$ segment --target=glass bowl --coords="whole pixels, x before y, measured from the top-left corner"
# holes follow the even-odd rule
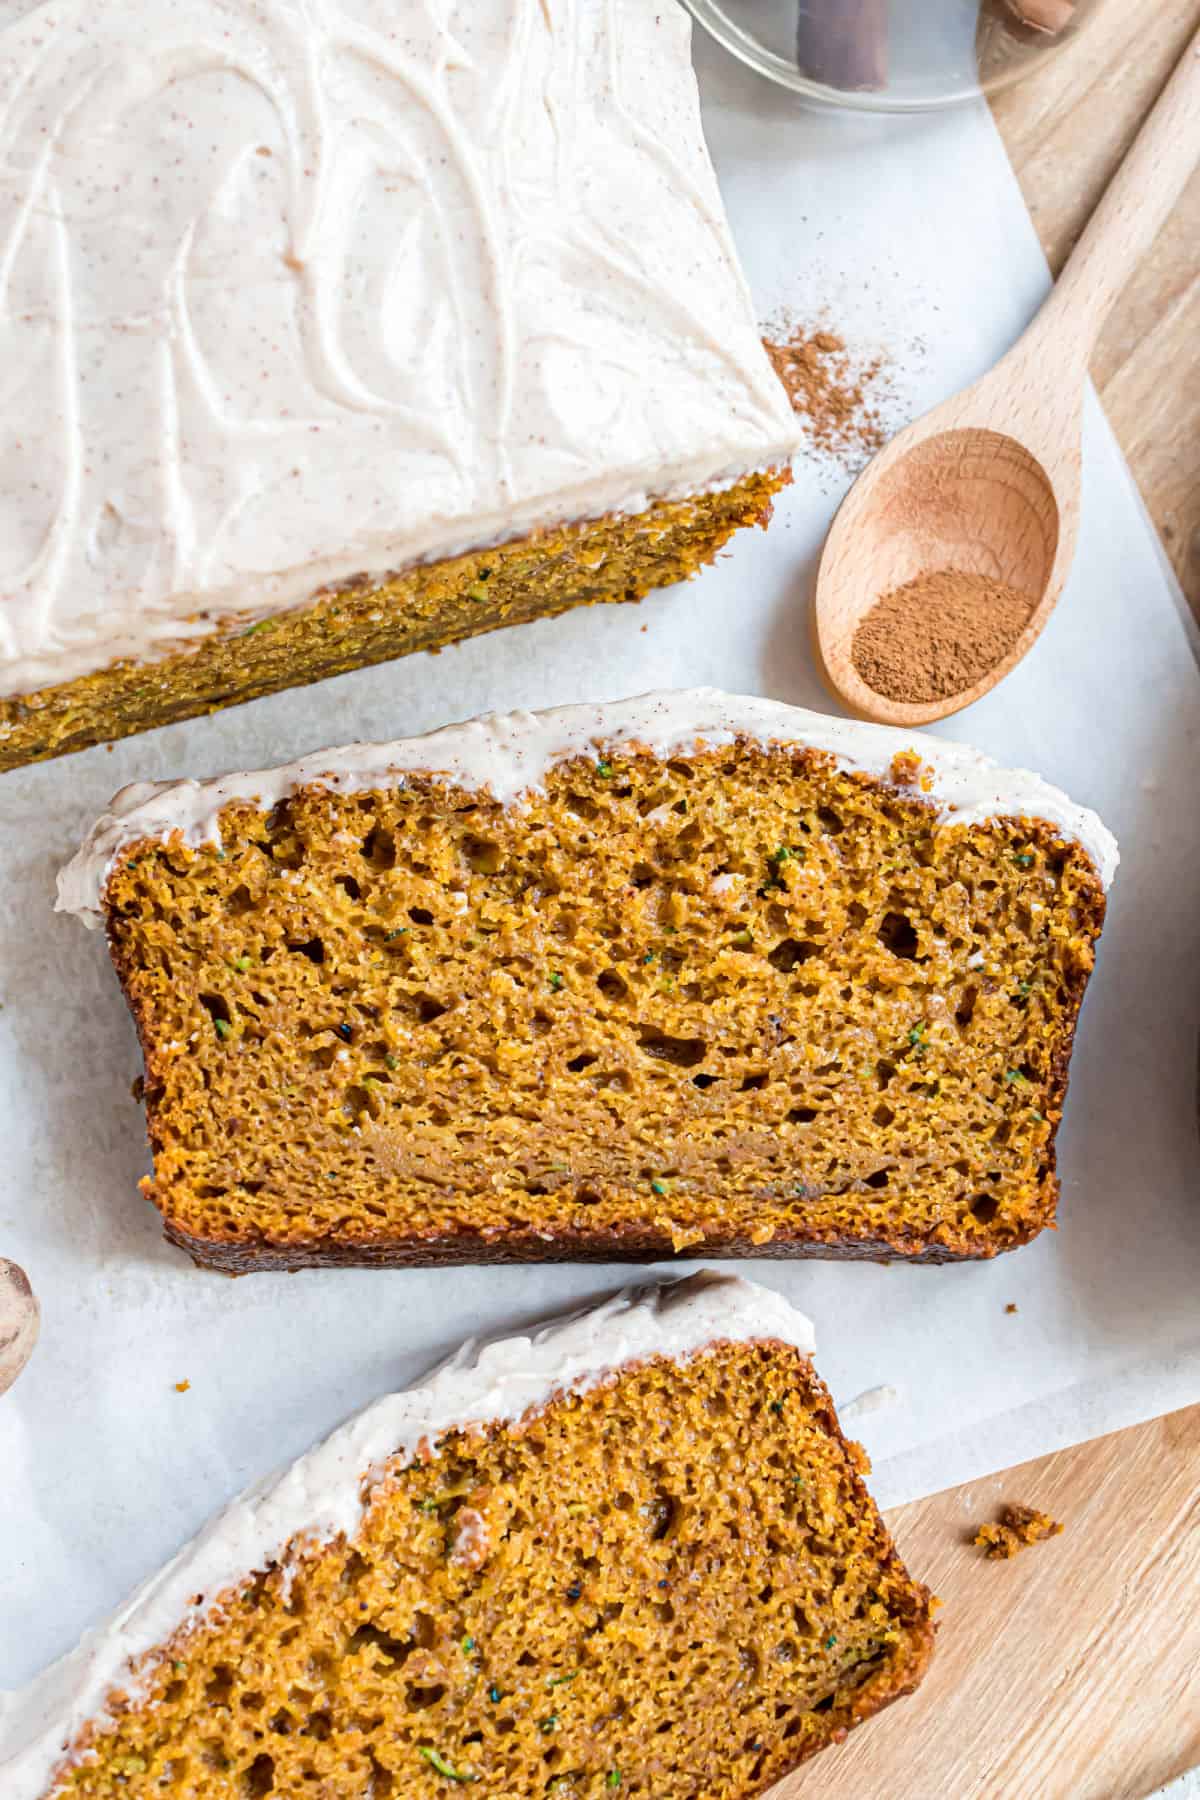
[[[683,0],[694,16],[724,47],[749,66],[816,104],[880,112],[912,112],[958,104],[1001,89],[1042,64],[1075,38],[1098,9],[1099,0]]]

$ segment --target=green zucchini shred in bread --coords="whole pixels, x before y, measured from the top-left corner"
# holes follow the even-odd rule
[[[464,1788],[492,1800],[540,1800],[547,1792],[583,1800],[745,1800],[919,1683],[934,1645],[930,1594],[908,1576],[864,1484],[865,1456],[841,1436],[830,1399],[802,1346],[773,1334],[786,1303],[746,1284],[701,1277],[665,1290],[667,1306],[703,1305],[735,1335],[630,1358],[586,1380],[571,1377],[515,1420],[486,1419],[438,1432],[361,1472],[357,1522],[327,1542],[298,1531],[265,1565],[202,1597],[202,1609],[140,1656],[134,1688],[77,1729],[49,1786],[16,1780],[16,1800],[224,1800],[319,1793],[327,1800],[415,1800]],[[316,1513],[326,1496],[302,1464],[291,1482]],[[187,1552],[170,1579],[181,1593],[207,1572],[187,1568]],[[347,1451],[340,1478],[354,1485],[357,1465]],[[606,1308],[618,1333],[628,1299]],[[508,1391],[491,1370],[489,1392]]]

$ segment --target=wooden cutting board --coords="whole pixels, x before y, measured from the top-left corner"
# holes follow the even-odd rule
[[[1200,1761],[1200,1411],[1199,1405],[897,1509],[887,1517],[911,1573],[927,1582],[943,1602],[935,1660],[923,1687],[771,1791],[773,1800],[1140,1800]],[[1030,1503],[1064,1523],[1063,1533],[1006,1561],[991,1561],[968,1541],[979,1523],[993,1518],[1004,1501]]]
[[[888,1518],[909,1567],[944,1600],[937,1656],[924,1688],[775,1789],[771,1800],[1141,1800],[1200,1762],[1200,1411],[1198,1406],[899,1509]],[[1057,271],[1200,17],[1200,0],[1104,0],[1099,16],[1075,44],[997,101],[994,111],[1053,269]],[[1200,617],[1200,175],[1109,322],[1092,368],[1101,397],[1185,592]],[[1035,1505],[1065,1522],[1064,1534],[1007,1562],[990,1562],[966,1540],[1006,1500]]]

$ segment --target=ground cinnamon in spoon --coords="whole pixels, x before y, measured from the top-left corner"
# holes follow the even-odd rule
[[[1035,598],[989,576],[957,570],[930,571],[883,595],[866,614],[855,632],[851,653],[853,665],[864,682],[881,695],[901,703],[920,704],[954,697],[986,675],[1009,651],[1033,613]]]

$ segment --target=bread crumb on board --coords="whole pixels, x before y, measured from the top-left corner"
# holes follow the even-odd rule
[[[1020,1504],[1009,1504],[1002,1509],[999,1522],[981,1524],[970,1542],[982,1549],[990,1559],[1008,1559],[1030,1545],[1061,1533],[1064,1525],[1036,1509]]]

